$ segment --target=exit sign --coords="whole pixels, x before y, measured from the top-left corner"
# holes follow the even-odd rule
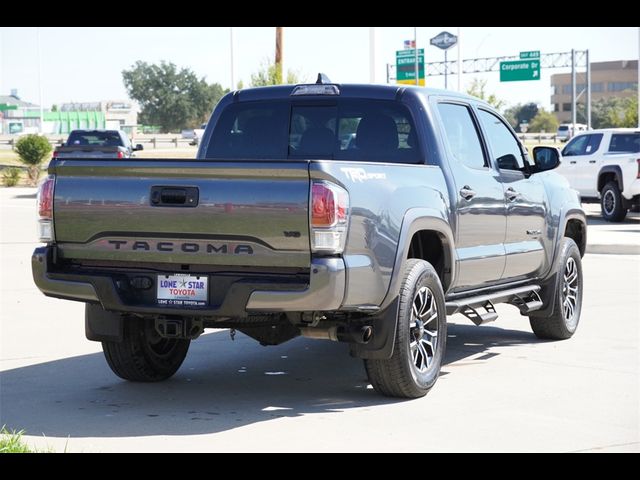
[[[520,59],[539,59],[540,57],[540,51],[527,51],[523,52],[520,52]]]

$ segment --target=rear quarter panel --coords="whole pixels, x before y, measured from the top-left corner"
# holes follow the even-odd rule
[[[449,215],[448,191],[442,171],[439,166],[357,162],[318,161],[310,163],[310,178],[328,180],[339,184],[349,192],[350,206],[350,222],[344,257],[347,268],[347,288],[343,309],[362,305],[380,305],[388,291],[395,263],[403,221],[409,210],[421,206],[426,206],[442,213],[446,219]]]

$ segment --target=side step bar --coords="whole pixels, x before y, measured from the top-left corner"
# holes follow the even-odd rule
[[[515,306],[519,309],[521,314],[525,315],[532,311],[540,309],[543,303],[538,293],[541,288],[539,285],[530,285],[486,294],[457,299],[446,302],[446,309],[448,316],[457,313],[461,313],[471,320],[477,325],[480,325],[495,320],[498,316],[495,310],[494,304],[499,303],[507,303]]]

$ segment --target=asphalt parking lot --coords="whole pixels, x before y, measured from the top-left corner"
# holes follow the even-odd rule
[[[559,343],[536,340],[527,321],[514,307],[498,305],[499,320],[488,326],[476,327],[461,316],[450,317],[447,353],[441,376],[432,392],[420,400],[402,401],[380,397],[369,387],[361,361],[349,357],[346,345],[300,338],[280,346],[264,348],[240,333],[232,342],[226,330],[209,333],[194,342],[182,368],[171,380],[158,384],[133,384],[119,380],[107,367],[99,345],[84,339],[83,304],[47,298],[36,289],[31,278],[30,255],[36,244],[34,188],[0,189],[0,425],[26,432],[27,443],[60,451],[365,451],[369,452],[494,451],[640,451],[640,214],[631,214],[622,224],[607,224],[598,219],[598,206],[589,206],[588,252],[584,259],[585,291],[581,323],[574,338]]]

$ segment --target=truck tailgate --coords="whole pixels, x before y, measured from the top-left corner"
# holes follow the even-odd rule
[[[54,203],[54,226],[58,253],[62,258],[71,259],[260,267],[271,266],[309,268],[310,262],[309,229],[308,225],[309,175],[307,162],[200,161],[155,159],[93,160],[73,159],[54,162],[49,170],[56,175]]]

